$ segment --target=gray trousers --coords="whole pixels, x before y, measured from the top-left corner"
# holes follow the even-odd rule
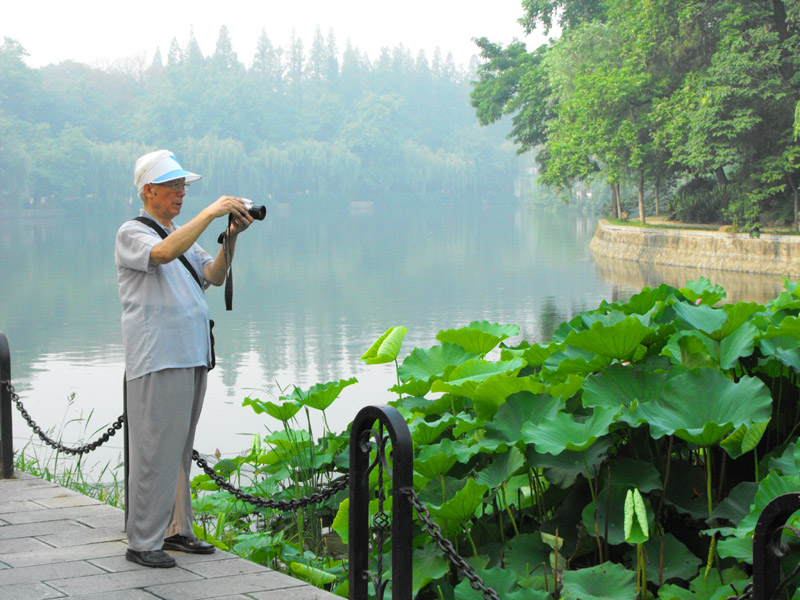
[[[190,484],[191,457],[196,429],[202,407],[207,384],[207,367],[159,370],[127,382],[127,420],[129,436],[128,516],[126,526],[129,548],[136,551],[161,550],[165,537],[177,534],[192,535],[192,514]]]

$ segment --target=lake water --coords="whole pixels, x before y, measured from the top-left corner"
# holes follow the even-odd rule
[[[359,358],[390,325],[409,328],[400,354],[401,360],[415,347],[433,347],[438,330],[461,327],[475,320],[518,324],[522,334],[507,343],[546,341],[556,326],[581,311],[597,307],[602,300],[625,300],[645,285],[681,285],[703,273],[643,266],[628,261],[597,261],[587,249],[599,218],[562,211],[554,214],[531,211],[516,198],[488,201],[436,199],[410,201],[396,198],[385,202],[269,204],[267,220],[255,223],[239,240],[234,268],[234,311],[225,312],[222,287],[207,291],[215,326],[218,367],[209,374],[209,388],[195,446],[203,454],[234,455],[249,447],[254,433],[263,434],[278,424],[240,405],[247,395],[273,401],[296,386],[305,389],[317,383],[353,377],[358,378],[328,410],[327,419],[333,431],[343,431],[363,405],[384,404],[395,397],[387,389],[395,383],[394,365],[366,366]],[[30,415],[45,429],[69,445],[91,441],[122,413],[123,364],[113,249],[115,231],[122,221],[138,214],[138,206],[118,210],[62,212],[40,209],[0,214],[0,331],[7,335],[12,353],[12,380]],[[704,274],[725,287],[734,300],[768,301],[782,288],[781,278],[716,272]],[[88,465],[121,461],[121,434],[84,461]],[[14,409],[15,449],[29,443],[31,432]],[[203,246],[215,253],[221,219],[200,238]],[[189,201],[177,222],[185,222],[203,203]],[[28,450],[45,463],[49,451],[31,445]],[[321,429],[320,415],[311,415],[315,434]]]

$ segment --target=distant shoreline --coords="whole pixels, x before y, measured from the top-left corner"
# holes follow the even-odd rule
[[[800,236],[763,233],[757,239],[746,233],[732,233],[725,231],[712,231],[689,226],[683,228],[672,226],[668,228],[630,226],[613,224],[602,218],[590,244],[590,249],[594,255],[608,258],[683,267],[752,273],[780,275],[795,279],[800,278]]]

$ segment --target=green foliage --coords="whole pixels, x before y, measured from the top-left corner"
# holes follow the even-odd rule
[[[214,53],[206,58],[192,35],[183,45],[174,40],[165,61],[157,51],[151,66],[126,62],[99,68],[69,61],[34,69],[25,65],[26,50],[8,37],[0,46],[0,168],[0,205],[17,206],[32,199],[62,202],[99,198],[136,199],[130,176],[135,158],[150,150],[166,146],[199,173],[215,189],[252,197],[269,195],[286,202],[299,195],[332,193],[368,199],[377,192],[473,194],[486,191],[512,193],[518,169],[513,150],[504,141],[506,127],[476,128],[468,101],[470,75],[438,51],[431,62],[423,51],[414,57],[401,45],[374,64],[349,44],[341,55],[332,32],[325,40],[318,32],[308,50],[295,35],[287,48],[276,48],[263,33],[249,68],[237,57],[227,28],[222,24]]]
[[[512,347],[494,339],[516,334],[517,328],[481,322],[438,332],[439,346],[412,350],[397,368],[402,385],[419,381],[431,387],[419,397],[402,396],[393,403],[405,413],[414,444],[414,487],[443,532],[483,579],[504,598],[562,598],[723,598],[742,588],[747,576],[736,564],[752,562],[752,535],[758,515],[773,497],[800,486],[800,452],[795,419],[800,406],[800,286],[786,281],[785,291],[766,306],[753,303],[723,304],[725,290],[702,278],[679,289],[665,285],[644,289],[626,302],[603,303],[598,309],[584,312],[558,327],[549,344],[536,346],[522,340]],[[331,590],[345,583],[344,550],[328,544],[330,527],[347,543],[348,502],[342,496],[316,510],[324,526],[317,533],[269,510],[254,513],[201,477],[195,481],[197,511],[216,526],[208,533],[249,557],[290,571]],[[216,468],[249,482],[246,488],[275,498],[292,497],[347,470],[348,435],[327,433],[317,442],[287,423],[286,430],[255,441],[250,453],[237,461],[221,461]],[[417,515],[414,524],[414,588],[420,600],[448,597],[480,598],[462,575],[449,568],[436,543],[425,534]],[[500,343],[499,359],[479,358]],[[249,401],[254,410],[268,405]],[[319,389],[336,389],[335,381]]]
[[[797,226],[800,180],[797,86],[800,81],[800,23],[794,2],[643,0],[524,0],[521,22],[526,31],[560,29],[560,36],[530,51],[516,41],[504,48],[486,39],[478,41],[483,61],[470,99],[484,125],[504,114],[513,115],[514,125],[511,136],[520,151],[536,149],[541,183],[564,191],[602,179],[616,197],[611,214],[621,217],[635,191],[639,215],[643,221],[653,202],[674,181],[710,177],[718,189],[714,196],[694,194],[673,201],[673,213],[691,222],[720,222],[722,217],[748,231],[755,229],[765,213],[793,214]]]

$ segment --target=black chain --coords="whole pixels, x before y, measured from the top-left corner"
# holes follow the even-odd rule
[[[501,600],[495,590],[486,586],[482,578],[476,574],[472,566],[462,557],[456,551],[452,543],[443,536],[440,526],[432,520],[429,511],[422,503],[416,492],[413,488],[401,488],[400,492],[409,497],[409,500],[414,507],[427,532],[434,540],[447,559],[459,569],[469,581],[472,588],[482,593],[485,600]]]
[[[197,451],[193,450],[192,457],[199,467],[222,489],[226,490],[238,499],[259,507],[283,510],[295,510],[323,502],[338,492],[347,488],[349,484],[349,474],[345,474],[340,478],[332,482],[330,487],[313,493],[309,496],[290,500],[269,500],[248,494],[230,484],[222,477],[217,474],[205,459],[201,458]]]
[[[43,442],[55,449],[71,455],[82,455],[92,451],[108,441],[119,430],[123,427],[124,420],[124,416],[119,417],[98,440],[79,447],[71,448],[49,438],[30,416],[24,407],[12,384],[8,381],[1,382],[9,390],[11,397],[22,417]]]
[[[753,583],[751,582],[746,584],[743,590],[742,594],[737,596],[735,588],[731,584],[731,588],[734,589],[734,595],[728,597],[724,600],[751,600],[752,596]]]

